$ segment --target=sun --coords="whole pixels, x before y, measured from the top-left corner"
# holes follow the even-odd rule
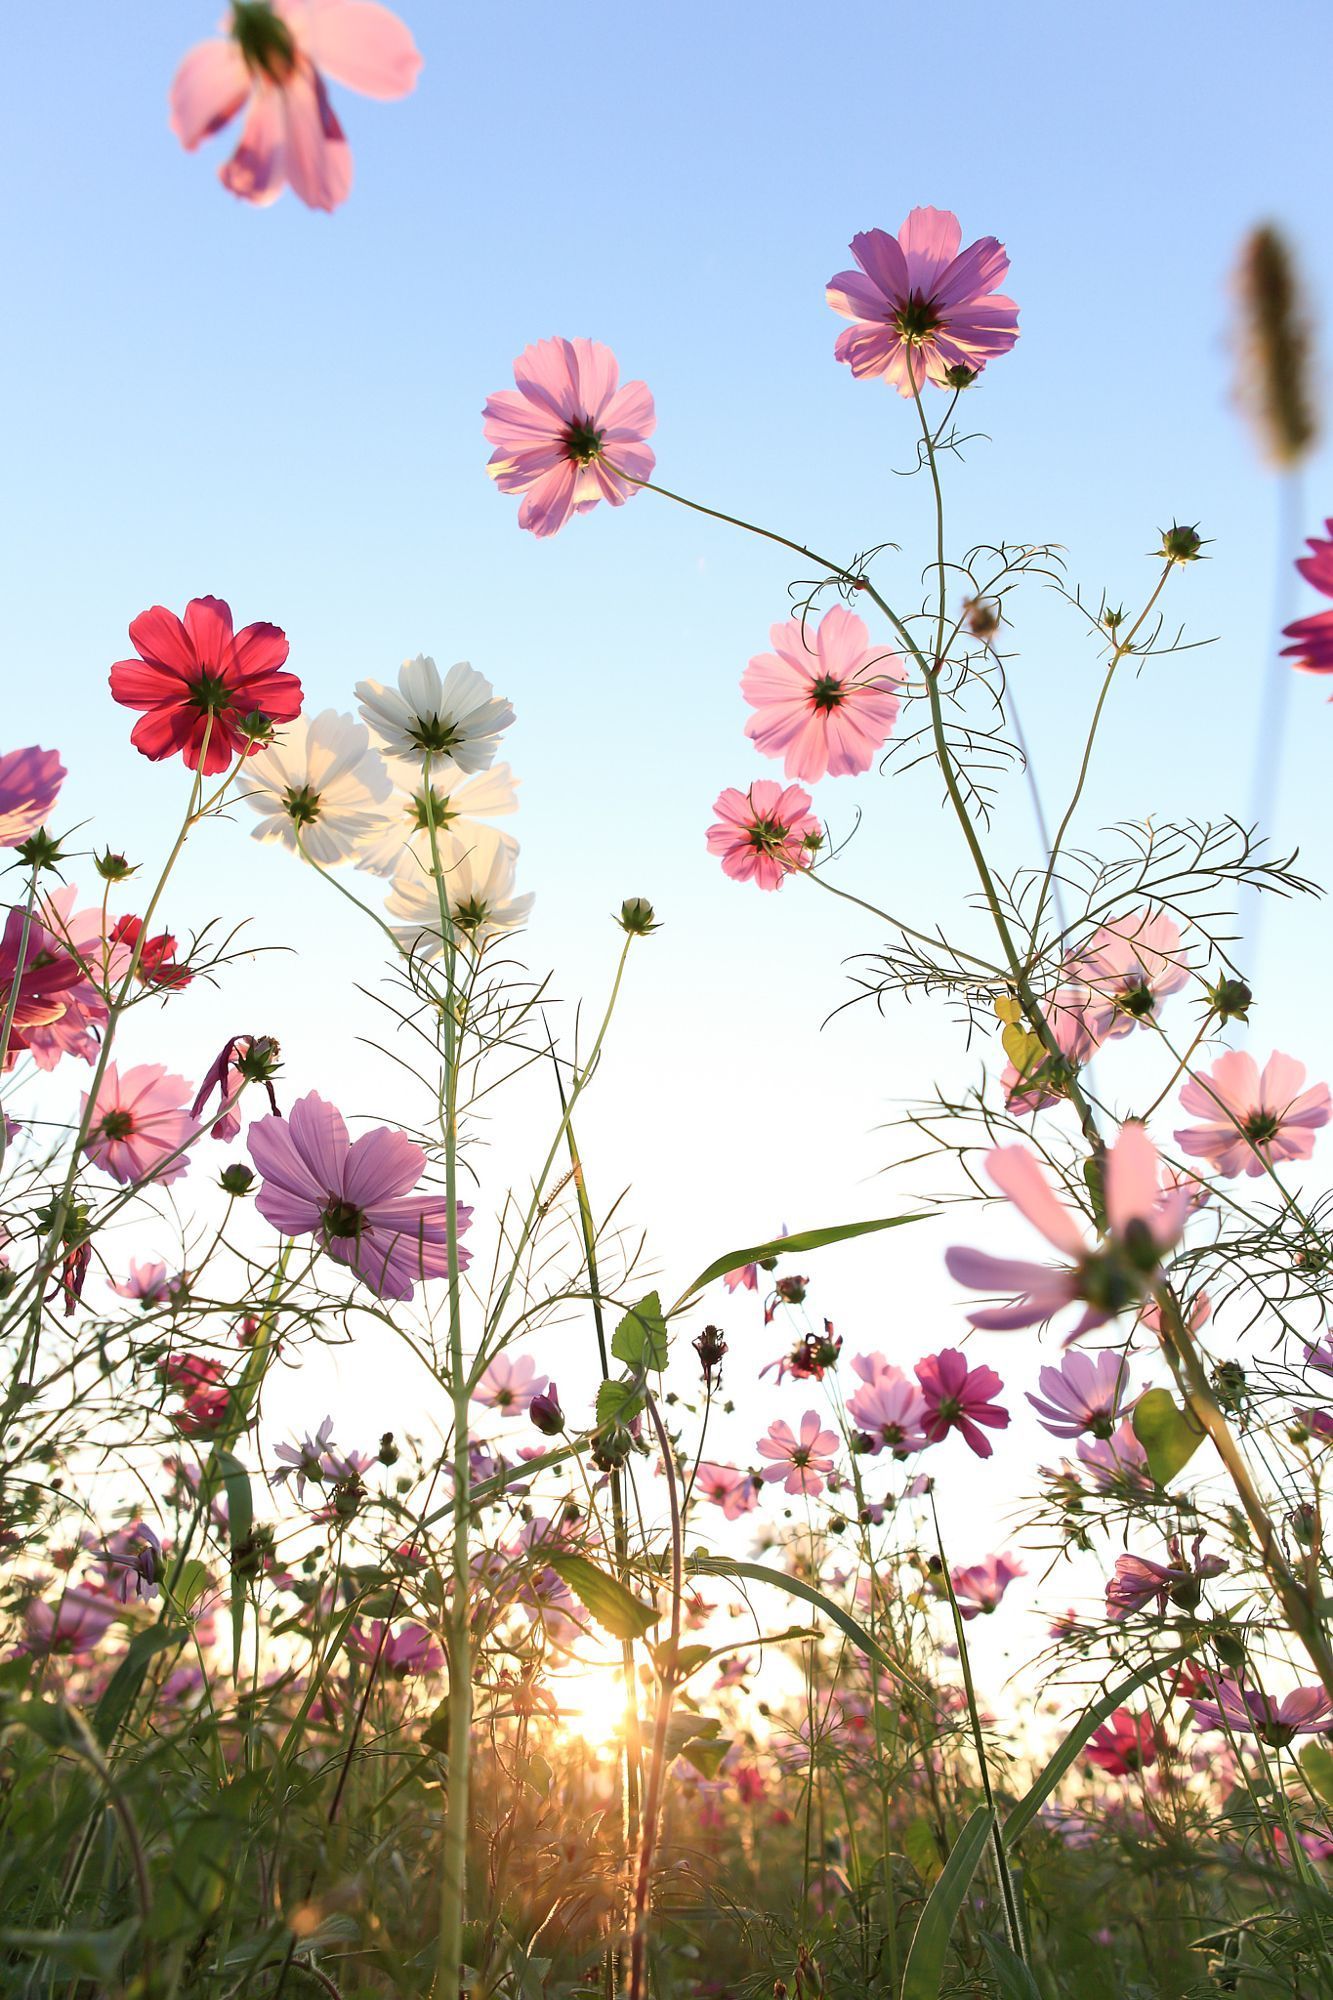
[[[558,1705],[561,1726],[570,1734],[578,1736],[592,1747],[609,1748],[622,1740],[626,1715],[626,1698],[623,1673],[619,1663],[607,1659],[571,1663],[569,1669],[551,1676],[547,1686]]]

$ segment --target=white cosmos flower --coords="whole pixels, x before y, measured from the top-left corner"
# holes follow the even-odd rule
[[[442,877],[449,917],[460,938],[479,950],[495,935],[523,924],[532,906],[533,894],[514,895],[517,844],[491,827],[478,824],[465,840],[453,834],[440,847]],[[415,855],[409,855],[393,882],[386,906],[396,938],[407,950],[419,956],[438,957],[443,943],[437,883]]]
[[[420,762],[426,756],[447,757],[465,773],[484,771],[493,763],[499,734],[515,720],[510,703],[495,697],[492,685],[466,662],[455,663],[442,678],[432,657],[419,656],[402,664],[396,690],[367,679],[356,684],[362,714],[383,750],[391,756]]]
[[[413,855],[427,872],[432,864],[422,764],[389,758],[387,766],[394,788],[378,826],[357,849],[357,864],[372,874],[394,876]],[[432,817],[438,830],[466,841],[480,830],[480,821],[517,811],[517,782],[506,762],[469,776],[447,757],[431,764]],[[511,835],[499,833],[501,842],[517,851],[517,844]]]
[[[360,843],[375,834],[393,784],[378,753],[369,747],[369,730],[350,716],[329,708],[311,719],[303,714],[281,728],[274,741],[245,762],[239,781],[239,791],[262,819],[253,836],[261,840],[277,840],[326,866],[353,857]]]

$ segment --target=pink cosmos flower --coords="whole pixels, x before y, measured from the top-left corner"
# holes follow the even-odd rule
[[[1255,1059],[1247,1051],[1226,1051],[1210,1070],[1192,1079],[1181,1089],[1181,1108],[1206,1122],[1176,1131],[1175,1140],[1188,1155],[1207,1159],[1215,1172],[1229,1178],[1242,1173],[1258,1178],[1270,1165],[1311,1159],[1315,1131],[1328,1123],[1333,1111],[1328,1085],[1322,1083],[1303,1091],[1307,1069],[1296,1059],[1274,1051],[1260,1075]]]
[[[1155,1599],[1159,1614],[1164,1615],[1168,1600],[1180,1609],[1193,1613],[1198,1607],[1204,1582],[1228,1570],[1227,1560],[1217,1555],[1201,1556],[1202,1533],[1194,1538],[1190,1556],[1185,1558],[1179,1537],[1170,1538],[1168,1549],[1171,1561],[1166,1565],[1128,1553],[1117,1558],[1113,1576],[1105,1588],[1107,1616],[1117,1623]]]
[[[757,1291],[759,1286],[758,1266],[755,1262],[735,1268],[723,1274],[723,1283],[730,1292],[735,1292],[739,1287]]]
[[[158,605],[137,616],[128,629],[138,657],[114,663],[109,677],[112,695],[121,705],[145,711],[131,733],[131,742],[148,758],[157,762],[179,752],[188,769],[212,775],[225,771],[237,754],[253,755],[261,746],[260,735],[250,736],[245,725],[255,716],[273,724],[292,720],[301,711],[301,681],[281,670],[290,650],[284,633],[274,625],[258,621],[234,633],[231,609],[224,600],[208,596],[189,601],[183,619]]]
[[[348,1634],[348,1649],[367,1662],[378,1662],[380,1675],[396,1680],[426,1673],[438,1672],[444,1662],[444,1653],[427,1629],[412,1622],[385,1637],[385,1622],[375,1619],[367,1632],[355,1625]]]
[[[352,181],[352,155],[325,88],[325,74],[367,96],[390,101],[413,90],[422,62],[407,27],[385,7],[365,0],[234,0],[228,37],[199,44],[182,62],[171,88],[171,128],[187,150],[193,150],[249,106],[238,146],[218,175],[230,192],[259,206],[273,202],[288,182],[305,205],[329,212],[348,197]]]
[[[952,212],[917,207],[910,214],[895,238],[877,229],[855,235],[850,247],[860,269],[841,272],[829,281],[825,297],[834,311],[854,323],[835,342],[835,358],[848,364],[857,378],[883,376],[908,398],[928,381],[951,387],[966,386],[990,359],[1010,351],[1018,336],[1016,303],[996,291],[1010,264],[1002,245],[992,237],[981,238],[960,254],[961,228]]]
[[[823,1429],[817,1412],[809,1411],[802,1418],[799,1439],[784,1421],[775,1421],[758,1444],[759,1455],[773,1462],[764,1468],[761,1476],[765,1482],[784,1481],[784,1489],[788,1494],[804,1493],[814,1497],[824,1490],[825,1481],[822,1475],[832,1470],[838,1442],[837,1432]]]
[[[123,1184],[153,1179],[165,1185],[185,1174],[189,1163],[183,1149],[199,1132],[187,1109],[191,1088],[185,1079],[169,1073],[159,1064],[138,1065],[121,1076],[116,1063],[108,1063],[90,1114],[87,1094],[82,1099],[83,1114],[88,1117],[88,1134],[82,1150],[104,1171]]]
[[[444,1276],[449,1268],[449,1236],[445,1198],[412,1194],[425,1168],[425,1154],[403,1134],[384,1126],[351,1141],[341,1112],[312,1091],[292,1105],[290,1120],[270,1115],[250,1125],[246,1145],[264,1180],[255,1200],[261,1215],[284,1235],[314,1234],[332,1258],[350,1267],[378,1296],[412,1299],[415,1280]],[[458,1206],[456,1234],[470,1225],[472,1210]],[[459,1270],[466,1268],[468,1253],[459,1249]]]
[[[811,797],[798,786],[781,787],[774,780],[755,781],[745,793],[731,787],[719,794],[713,808],[719,817],[706,833],[708,851],[721,858],[725,875],[742,882],[753,880],[763,890],[777,890],[786,876],[808,867],[823,834],[819,820],[810,812]]]
[[[757,1499],[753,1477],[748,1471],[704,1461],[698,1467],[695,1478],[695,1487],[702,1498],[721,1509],[726,1520],[734,1520],[753,1510]]]
[[[34,1060],[41,1069],[51,1071],[65,1055],[74,1055],[90,1063],[95,1061],[109,1009],[100,987],[113,987],[127,971],[131,952],[123,945],[112,944],[105,935],[105,916],[100,906],[75,911],[77,891],[72,884],[47,895],[39,907],[43,926],[49,935],[40,958],[68,955],[77,965],[80,977],[64,992],[64,1010],[57,1020],[33,1028],[26,1037]]]
[[[1067,967],[1069,975],[1087,989],[1083,1011],[1085,1022],[1096,1042],[1125,1036],[1140,1022],[1156,1018],[1163,1000],[1187,984],[1191,970],[1182,950],[1180,928],[1164,913],[1144,909],[1127,914],[1098,929],[1082,952]]]
[[[1285,628],[1283,636],[1294,642],[1283,650],[1282,657],[1291,658],[1296,670],[1314,674],[1333,673],[1333,611],[1324,611],[1301,618]],[[1309,555],[1296,561],[1296,570],[1325,597],[1333,597],[1333,517],[1325,522],[1326,535],[1332,539],[1308,538]]]
[[[1190,1331],[1197,1331],[1210,1319],[1212,1312],[1212,1303],[1206,1291],[1201,1289],[1188,1304],[1185,1310],[1186,1323]],[[1161,1310],[1154,1299],[1144,1301],[1139,1314],[1139,1324],[1160,1337],[1162,1330]]]
[[[1118,1491],[1151,1492],[1155,1484],[1148,1469],[1147,1453],[1133,1429],[1131,1420],[1126,1416],[1110,1439],[1081,1439],[1076,1448],[1076,1455],[1096,1490],[1106,1492]]]
[[[111,1290],[122,1297],[136,1300],[144,1310],[161,1303],[174,1302],[183,1296],[188,1286],[188,1279],[185,1273],[169,1274],[165,1264],[158,1262],[140,1263],[131,1257],[128,1277],[122,1282],[111,1281]]]
[[[1025,1566],[1013,1556],[992,1554],[976,1565],[951,1571],[951,1581],[961,1617],[966,1621],[994,1613],[1011,1581],[1026,1574]]]
[[[1065,1355],[1059,1367],[1043,1366],[1039,1378],[1042,1398],[1029,1393],[1026,1398],[1037,1412],[1044,1429],[1056,1437],[1075,1438],[1086,1432],[1098,1438],[1110,1439],[1120,1421],[1128,1385],[1128,1365],[1123,1355],[1109,1350],[1093,1355],[1074,1351]]]
[[[926,1404],[920,1389],[898,1368],[885,1364],[849,1398],[847,1408],[859,1430],[871,1439],[874,1454],[886,1448],[896,1455],[920,1451],[929,1442],[924,1428]],[[859,1370],[872,1357],[858,1357],[853,1366]],[[873,1361],[882,1362],[884,1357],[876,1355]]]
[[[57,753],[33,746],[0,755],[0,847],[15,848],[22,846],[45,822],[54,806],[66,773]]]
[[[25,1636],[20,1650],[32,1653],[66,1652],[79,1653],[90,1651],[102,1638],[116,1615],[116,1601],[90,1589],[74,1587],[65,1591],[54,1606],[40,1599],[31,1600],[24,1611]]]
[[[34,917],[26,923],[23,908],[10,908],[0,938],[0,1022],[8,1019],[9,1029],[4,1067],[12,1069],[19,1053],[29,1048],[35,1036],[61,1022],[70,1008],[72,995],[84,979],[80,967]]]
[[[1105,1158],[1105,1181],[1108,1234],[1090,1248],[1075,1213],[1057,1198],[1034,1155],[1022,1145],[996,1148],[985,1159],[989,1176],[1042,1235],[1072,1261],[1059,1267],[997,1257],[957,1245],[946,1251],[946,1267],[958,1282],[973,1289],[1014,1294],[1011,1304],[969,1313],[971,1324],[986,1330],[1010,1330],[1046,1322],[1067,1305],[1082,1302],[1085,1312],[1065,1340],[1067,1345],[1141,1300],[1150,1289],[1162,1255],[1179,1240],[1189,1203],[1183,1192],[1160,1190],[1158,1154],[1141,1123],[1126,1122]]]
[[[548,1386],[548,1378],[537,1375],[535,1362],[527,1355],[512,1358],[500,1353],[489,1365],[474,1391],[475,1399],[486,1407],[496,1409],[507,1415],[521,1415],[527,1412],[534,1396],[544,1393]]]
[[[1213,1700],[1192,1700],[1191,1705],[1196,1723],[1205,1728],[1227,1728],[1236,1733],[1254,1735],[1273,1748],[1284,1748],[1298,1735],[1322,1733],[1333,1724],[1333,1701],[1322,1686],[1296,1688],[1277,1703],[1264,1693],[1226,1677],[1210,1678]]]
[[[1112,1776],[1124,1777],[1156,1763],[1162,1743],[1160,1733],[1151,1716],[1145,1711],[1136,1716],[1123,1707],[1114,1711],[1110,1718],[1096,1730],[1090,1739],[1087,1751],[1088,1760]]]
[[[516,390],[491,394],[484,406],[484,435],[494,447],[487,469],[502,493],[522,493],[518,525],[541,537],[557,533],[574,514],[586,513],[603,499],[619,507],[639,489],[635,482],[650,479],[656,458],[646,443],[656,424],[653,398],[642,380],[619,384],[618,362],[610,349],[594,340],[553,338],[529,345],[514,363]]]
[[[992,1445],[977,1426],[999,1429],[1008,1427],[1010,1414],[992,1400],[1004,1386],[996,1372],[984,1364],[970,1370],[966,1358],[959,1350],[947,1349],[918,1361],[914,1369],[924,1397],[924,1431],[929,1442],[939,1442],[957,1427],[972,1451],[982,1459],[992,1455]]]
[[[216,1386],[199,1388],[188,1396],[181,1410],[174,1414],[172,1421],[181,1436],[205,1439],[212,1438],[225,1428],[231,1416],[231,1390],[223,1384]]]
[[[812,783],[827,775],[851,775],[866,771],[891,732],[901,704],[894,687],[906,677],[902,658],[882,646],[872,646],[864,620],[838,605],[821,618],[811,645],[804,621],[792,620],[770,627],[774,652],[753,656],[739,685],[746,701],[756,712],[745,726],[761,755],[784,758],[785,775]]]

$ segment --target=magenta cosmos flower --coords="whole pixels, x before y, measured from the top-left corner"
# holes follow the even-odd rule
[[[761,1477],[767,1482],[783,1481],[788,1494],[804,1493],[814,1497],[824,1490],[824,1475],[832,1470],[838,1442],[837,1432],[823,1429],[817,1412],[809,1411],[802,1418],[799,1439],[788,1424],[779,1420],[770,1425],[768,1433],[758,1443],[759,1454],[772,1462],[763,1469]]]
[[[292,721],[300,711],[303,690],[297,677],[281,670],[290,650],[284,633],[275,625],[257,621],[234,633],[231,609],[225,601],[209,596],[190,601],[182,619],[160,605],[139,614],[128,629],[138,657],[114,663],[110,675],[111,694],[119,704],[145,712],[130,737],[143,755],[157,762],[179,752],[188,769],[211,775],[223,772],[238,754],[252,755],[261,747],[262,725]]]
[[[1064,1307],[1081,1301],[1085,1311],[1066,1339],[1066,1345],[1140,1302],[1150,1290],[1162,1257],[1179,1239],[1190,1201],[1182,1190],[1161,1190],[1158,1155],[1142,1124],[1131,1121],[1124,1125],[1105,1159],[1107,1235],[1092,1247],[1086,1243],[1081,1221],[1054,1193],[1035,1156],[1023,1145],[994,1148],[984,1163],[992,1180],[1039,1232],[1071,1261],[1059,1267],[997,1257],[957,1245],[946,1251],[946,1267],[958,1282],[975,1290],[1014,1294],[1011,1304],[969,1313],[971,1324],[985,1330],[1009,1330],[1045,1323]]]
[[[1016,303],[995,290],[1010,266],[1002,245],[993,237],[979,239],[960,255],[961,228],[953,213],[926,207],[913,210],[895,237],[877,229],[855,235],[850,246],[860,270],[837,273],[825,290],[829,306],[853,324],[837,337],[834,354],[858,377],[883,376],[907,398],[927,381],[950,387],[966,386],[991,358],[1010,351],[1018,336]]]
[[[553,338],[529,345],[514,363],[516,390],[491,394],[484,406],[484,435],[495,448],[487,467],[501,492],[522,494],[518,524],[538,536],[554,535],[575,513],[585,513],[602,500],[621,506],[653,472],[656,457],[646,443],[656,425],[653,398],[642,380],[619,384],[618,362],[611,350],[594,340]]]
[[[1294,642],[1283,649],[1282,657],[1291,658],[1296,670],[1316,674],[1333,674],[1333,610],[1327,610],[1299,619],[1285,628],[1283,636]],[[1296,561],[1295,566],[1298,572],[1324,596],[1333,598],[1333,517],[1325,522],[1326,539],[1311,536],[1308,540],[1309,555]]]
[[[1089,1761],[1110,1775],[1120,1777],[1127,1776],[1156,1762],[1161,1744],[1160,1733],[1151,1716],[1145,1711],[1136,1716],[1123,1707],[1114,1711],[1106,1723],[1101,1725],[1090,1738],[1087,1753]]]
[[[152,1179],[167,1185],[185,1173],[189,1164],[182,1150],[200,1131],[189,1113],[190,1086],[185,1079],[168,1073],[161,1064],[138,1065],[121,1075],[115,1062],[108,1064],[90,1112],[88,1095],[82,1098],[82,1114],[87,1120],[87,1136],[82,1149],[94,1163],[122,1184]]]
[[[853,775],[866,771],[892,730],[901,703],[894,689],[906,676],[902,658],[882,646],[872,646],[864,620],[839,605],[822,617],[811,644],[806,623],[795,619],[771,627],[772,652],[753,656],[739,686],[746,701],[755,711],[745,729],[762,755],[783,759],[786,776],[814,783],[827,775]]]
[[[695,1477],[696,1489],[702,1498],[721,1509],[726,1520],[736,1519],[753,1510],[756,1504],[756,1493],[753,1475],[747,1471],[710,1462],[699,1464]]]
[[[331,1257],[351,1268],[378,1295],[403,1300],[412,1298],[415,1280],[444,1276],[450,1267],[446,1199],[412,1194],[425,1169],[425,1154],[401,1132],[380,1127],[351,1142],[341,1112],[312,1091],[293,1104],[289,1120],[270,1115],[251,1124],[246,1144],[263,1180],[255,1202],[261,1214],[285,1236],[314,1234]],[[459,1206],[456,1216],[459,1234],[469,1226],[472,1210]],[[459,1270],[466,1268],[467,1252],[459,1251]]]
[[[26,842],[44,823],[54,806],[66,773],[57,753],[33,746],[0,755],[0,847],[15,848]]]
[[[443,1651],[427,1629],[418,1624],[409,1623],[395,1633],[387,1632],[384,1622],[377,1619],[372,1622],[368,1632],[355,1625],[348,1636],[348,1649],[363,1660],[377,1663],[382,1676],[398,1680],[417,1675],[438,1672],[444,1661]]]
[[[923,1394],[923,1427],[928,1442],[940,1442],[956,1427],[972,1451],[981,1458],[991,1457],[993,1447],[978,1426],[999,1429],[1009,1426],[1009,1412],[992,1400],[1004,1387],[997,1373],[984,1364],[972,1370],[960,1350],[947,1349],[918,1361],[914,1369]]]
[[[1207,1071],[1189,1081],[1181,1090],[1181,1108],[1206,1122],[1176,1131],[1175,1140],[1189,1156],[1207,1158],[1214,1171],[1227,1178],[1243,1172],[1254,1178],[1282,1162],[1307,1160],[1312,1156],[1315,1131],[1328,1123],[1333,1109],[1328,1086],[1322,1083],[1303,1091],[1306,1067],[1293,1057],[1274,1052],[1260,1073],[1254,1058],[1246,1051],[1228,1051]]]
[[[326,90],[325,75],[373,99],[397,99],[413,90],[422,63],[409,30],[390,10],[369,0],[234,0],[228,36],[200,44],[183,59],[170,92],[172,130],[187,150],[194,150],[249,106],[237,148],[220,171],[220,180],[234,195],[261,206],[276,200],[286,183],[310,207],[328,212],[346,199],[352,184],[352,156]]]
[[[951,1582],[961,1617],[968,1621],[982,1615],[989,1615],[997,1609],[1010,1583],[1026,1574],[1025,1566],[1017,1559],[1008,1555],[990,1555],[977,1565],[951,1571]]]
[[[1191,1701],[1195,1721],[1202,1727],[1223,1729],[1256,1736],[1271,1747],[1284,1748],[1298,1735],[1321,1733],[1333,1726],[1333,1704],[1323,1686],[1299,1687],[1277,1702],[1257,1689],[1249,1688],[1229,1678],[1220,1677],[1211,1682],[1214,1699]]]
[[[1043,1428],[1056,1437],[1075,1438],[1087,1433],[1102,1439],[1111,1439],[1121,1419],[1128,1389],[1128,1365],[1124,1356],[1111,1350],[1094,1355],[1070,1351],[1058,1367],[1043,1366],[1039,1378],[1042,1397],[1027,1393],[1027,1400],[1037,1412]]]
[[[719,816],[706,833],[708,852],[721,857],[724,873],[738,881],[753,881],[763,890],[777,890],[786,876],[808,867],[822,837],[821,823],[810,811],[812,802],[808,794],[795,785],[782,788],[773,780],[758,780],[745,792],[729,787],[719,795],[712,810]]]

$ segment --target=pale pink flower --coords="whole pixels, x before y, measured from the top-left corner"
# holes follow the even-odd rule
[[[64,1652],[81,1653],[91,1650],[101,1639],[115,1618],[116,1600],[90,1589],[73,1587],[65,1590],[54,1606],[41,1599],[31,1600],[24,1610],[25,1635],[20,1651],[32,1653]]]
[[[1208,1678],[1214,1699],[1191,1701],[1195,1721],[1203,1728],[1228,1728],[1231,1732],[1253,1735],[1271,1747],[1285,1748],[1296,1736],[1321,1733],[1333,1726],[1333,1701],[1322,1686],[1297,1687],[1277,1702],[1258,1689],[1249,1688],[1229,1677]]]
[[[1205,1290],[1200,1290],[1190,1303],[1186,1315],[1186,1322],[1190,1331],[1197,1331],[1211,1318],[1212,1306],[1209,1296]],[[1160,1336],[1162,1329],[1161,1310],[1154,1299],[1147,1299],[1139,1312],[1139,1323],[1148,1330]]]
[[[184,1295],[188,1286],[187,1273],[169,1274],[166,1264],[159,1262],[139,1262],[131,1257],[128,1276],[122,1282],[111,1281],[111,1289],[120,1296],[136,1300],[144,1310],[161,1303],[174,1303]]]
[[[961,228],[955,215],[929,207],[913,209],[895,237],[877,229],[855,235],[850,247],[860,269],[841,272],[830,280],[825,296],[833,310],[854,323],[837,338],[835,354],[858,377],[883,376],[908,398],[928,380],[942,386],[964,386],[989,360],[1010,350],[1018,337],[1016,303],[996,291],[1010,264],[1004,249],[994,237],[981,238],[960,254]]]
[[[521,1415],[527,1412],[534,1396],[544,1393],[548,1387],[548,1378],[537,1375],[535,1361],[526,1355],[513,1358],[501,1353],[490,1363],[474,1391],[475,1399],[485,1407],[496,1409],[506,1415]]]
[[[956,1245],[946,1252],[946,1267],[958,1282],[976,1290],[1013,1294],[1012,1304],[969,1313],[971,1324],[985,1330],[1010,1330],[1046,1322],[1067,1305],[1082,1302],[1085,1311],[1066,1339],[1072,1342],[1141,1300],[1150,1289],[1162,1256],[1179,1240],[1188,1206],[1185,1194],[1160,1190],[1158,1154],[1141,1123],[1126,1122],[1105,1159],[1105,1192],[1108,1233],[1098,1244],[1088,1246],[1080,1219],[1056,1195],[1035,1156],[1024,1146],[996,1147],[985,1159],[989,1176],[1036,1229],[1071,1261],[1061,1267],[1003,1258]]]
[[[1056,1437],[1075,1438],[1085,1433],[1109,1440],[1121,1419],[1128,1388],[1128,1365],[1123,1355],[1107,1350],[1094,1355],[1073,1351],[1066,1354],[1058,1367],[1043,1366],[1039,1378],[1042,1397],[1028,1393],[1026,1398],[1037,1412],[1043,1428]]]
[[[368,1632],[354,1625],[347,1637],[347,1649],[368,1663],[378,1662],[378,1671],[383,1677],[398,1680],[421,1674],[438,1672],[444,1663],[444,1652],[427,1629],[418,1624],[410,1623],[387,1635],[384,1622],[377,1619],[372,1621]]]
[[[788,1494],[804,1493],[813,1497],[824,1490],[825,1481],[822,1475],[832,1470],[838,1442],[837,1432],[823,1429],[817,1412],[809,1411],[802,1418],[799,1439],[784,1421],[775,1421],[758,1444],[759,1455],[773,1462],[764,1468],[761,1477],[768,1482],[782,1481]]]
[[[1190,974],[1188,959],[1182,952],[1180,928],[1165,914],[1145,908],[1118,918],[1097,930],[1083,951],[1066,966],[1069,976],[1087,988],[1083,1017],[1093,1039],[1099,1042],[1126,1035],[1140,1022],[1157,1018],[1162,1000],[1187,984]]]
[[[994,1429],[1006,1428],[1011,1420],[1008,1412],[992,1400],[1004,1386],[996,1371],[983,1364],[971,1370],[961,1350],[947,1349],[919,1361],[914,1368],[924,1400],[923,1426],[928,1442],[940,1442],[956,1427],[973,1453],[983,1458],[991,1456],[993,1447],[978,1425]]]
[[[367,96],[387,101],[412,91],[422,62],[408,29],[386,7],[365,0],[234,0],[227,38],[198,44],[181,63],[171,88],[171,128],[187,150],[193,150],[249,106],[238,146],[218,176],[231,193],[260,206],[273,202],[288,182],[305,205],[328,212],[346,199],[352,184],[352,155],[327,93],[325,75]]]
[[[898,1368],[885,1364],[848,1399],[848,1411],[860,1431],[872,1440],[872,1449],[875,1454],[886,1448],[898,1455],[922,1450],[928,1442],[924,1427],[926,1406],[921,1390]],[[852,1366],[860,1372],[871,1357],[857,1357]],[[876,1354],[872,1362],[883,1362],[883,1357]]]
[[[83,1150],[95,1164],[119,1182],[128,1183],[154,1179],[166,1185],[186,1173],[188,1161],[183,1149],[200,1131],[189,1115],[190,1086],[185,1079],[168,1073],[161,1064],[142,1064],[127,1071],[122,1077],[115,1062],[108,1064],[90,1112],[88,1095],[82,1098],[82,1110],[89,1123]]]
[[[994,1612],[1011,1582],[1027,1573],[1024,1564],[1013,1556],[992,1554],[976,1565],[951,1571],[951,1582],[961,1617],[968,1621]]]
[[[1094,1489],[1104,1492],[1129,1491],[1140,1493],[1152,1491],[1154,1482],[1148,1468],[1147,1454],[1133,1429],[1131,1420],[1127,1416],[1110,1439],[1082,1438],[1076,1448],[1076,1454]]]
[[[1295,1058],[1274,1051],[1260,1073],[1254,1057],[1246,1051],[1235,1050],[1224,1053],[1210,1070],[1190,1079],[1181,1091],[1181,1108],[1205,1122],[1175,1132],[1176,1142],[1188,1156],[1207,1159],[1214,1172],[1229,1178],[1243,1172],[1254,1178],[1284,1162],[1311,1159],[1315,1131],[1328,1123],[1333,1110],[1327,1083],[1304,1089],[1306,1067]]]
[[[785,775],[810,783],[825,777],[864,773],[891,732],[901,704],[895,688],[906,676],[902,659],[886,647],[872,645],[864,621],[842,605],[833,607],[820,619],[812,645],[805,620],[793,620],[771,626],[773,652],[753,656],[739,685],[746,701],[756,712],[745,726],[761,755],[784,758]]]
[[[619,384],[618,362],[609,348],[594,340],[553,338],[529,345],[514,363],[516,389],[491,394],[484,407],[484,435],[495,448],[487,467],[501,492],[523,494],[518,517],[520,527],[540,536],[555,534],[575,513],[585,513],[603,499],[619,507],[653,472],[656,457],[647,444],[656,422],[652,396],[642,380]]]
[[[66,773],[57,753],[33,746],[0,755],[0,848],[21,847],[45,822],[54,806]]]
[[[733,1467],[703,1461],[698,1467],[695,1477],[695,1488],[702,1498],[721,1509],[726,1520],[736,1519],[754,1509],[757,1498],[752,1474]]]
[[[730,1292],[743,1288],[757,1291],[759,1286],[758,1266],[755,1262],[734,1268],[723,1274],[723,1283]]]
[[[332,1258],[349,1266],[379,1296],[410,1300],[417,1280],[446,1276],[450,1262],[446,1198],[412,1194],[425,1169],[425,1154],[402,1133],[382,1126],[350,1142],[344,1118],[336,1108],[312,1091],[293,1104],[289,1120],[270,1115],[251,1124],[247,1136],[247,1149],[264,1179],[255,1201],[260,1213],[285,1236],[313,1234]],[[466,1230],[473,1211],[459,1205],[455,1233]],[[459,1250],[459,1270],[465,1268],[469,1253]]]
[[[798,786],[781,787],[773,780],[757,780],[745,792],[729,787],[718,796],[713,808],[719,817],[706,833],[708,852],[721,857],[724,873],[738,881],[753,881],[763,890],[777,890],[786,876],[808,867],[823,834],[819,820],[810,812],[811,798]]]

